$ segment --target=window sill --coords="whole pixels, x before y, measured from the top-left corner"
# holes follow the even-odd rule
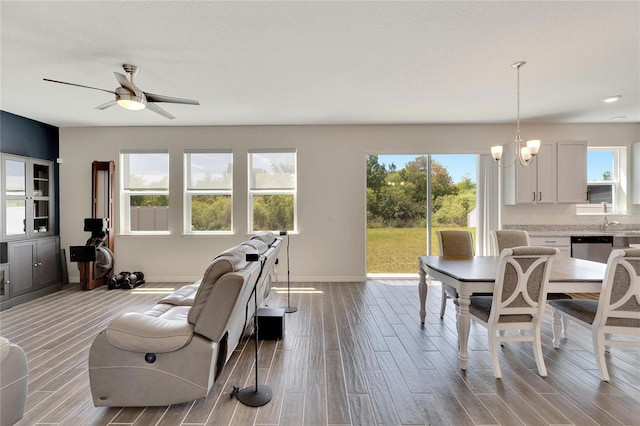
[[[585,216],[599,217],[603,217],[608,216],[606,217],[627,216],[632,216],[632,214],[627,212],[608,212],[606,213],[576,213],[576,216],[582,217]]]
[[[163,232],[165,231],[156,231],[154,232],[143,232],[127,233],[123,233],[117,234],[119,238],[120,237],[125,238],[148,237],[168,237],[172,236],[170,231]]]
[[[613,204],[607,203],[596,203],[592,204],[575,204],[575,212],[576,216],[596,216],[619,215],[628,215],[627,211],[614,211]]]
[[[197,232],[183,233],[182,236],[188,238],[196,238],[217,236],[226,236],[228,237],[233,236],[236,234],[232,231],[217,231],[213,232]]]

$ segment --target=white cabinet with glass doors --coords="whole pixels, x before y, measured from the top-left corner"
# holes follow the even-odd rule
[[[1,232],[4,240],[9,240],[41,237],[54,235],[53,228],[54,221],[53,170],[53,162],[49,161],[2,154],[2,176],[1,183],[2,199]]]

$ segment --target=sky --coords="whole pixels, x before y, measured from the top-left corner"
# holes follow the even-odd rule
[[[468,175],[475,183],[476,179],[476,155],[468,155],[433,155],[432,157],[447,169],[454,183],[460,182],[465,175]],[[416,154],[414,155],[378,155],[378,160],[380,164],[384,164],[388,167],[391,163],[395,164],[397,169],[402,169],[409,162],[423,154]]]
[[[433,155],[433,158],[447,168],[454,183],[460,182],[465,175],[469,175],[474,182],[476,181],[476,155]],[[587,158],[587,177],[589,181],[597,180],[601,180],[605,171],[613,171],[613,155],[612,151],[589,151]],[[402,169],[406,164],[422,154],[416,154],[412,155],[378,155],[378,159],[381,164],[385,164],[388,167],[391,163],[395,164],[397,169]]]
[[[613,151],[589,151],[587,161],[587,181],[602,180],[603,173],[607,171],[613,172]]]
[[[470,154],[455,154],[447,155],[439,154],[432,157],[447,168],[454,183],[459,183],[466,174],[475,182],[476,178],[476,155]],[[131,165],[133,173],[148,176],[158,176],[162,177],[167,175],[169,158],[168,153],[153,155],[131,155]],[[588,150],[587,163],[587,175],[588,181],[601,180],[604,172],[609,171],[613,172],[613,150]],[[423,154],[413,154],[411,155],[378,155],[379,162],[388,166],[393,162],[397,169],[402,169],[410,161]],[[279,160],[278,156],[290,157],[293,153],[270,153],[277,158],[266,158],[262,167],[270,168],[268,160]],[[215,171],[211,164],[207,164],[205,168]],[[293,160],[287,157],[287,163]]]

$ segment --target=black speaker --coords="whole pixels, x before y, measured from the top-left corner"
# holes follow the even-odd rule
[[[106,219],[102,218],[84,218],[84,232],[100,233],[106,231]]]
[[[258,337],[261,339],[270,340],[283,339],[285,332],[285,308],[260,308],[257,313],[258,327]]]
[[[70,246],[70,262],[96,262],[96,246]]]

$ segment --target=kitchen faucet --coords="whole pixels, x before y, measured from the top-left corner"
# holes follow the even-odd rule
[[[621,224],[617,221],[613,221],[609,222],[606,216],[604,218],[603,229],[601,230],[605,231],[612,225],[618,225]]]

